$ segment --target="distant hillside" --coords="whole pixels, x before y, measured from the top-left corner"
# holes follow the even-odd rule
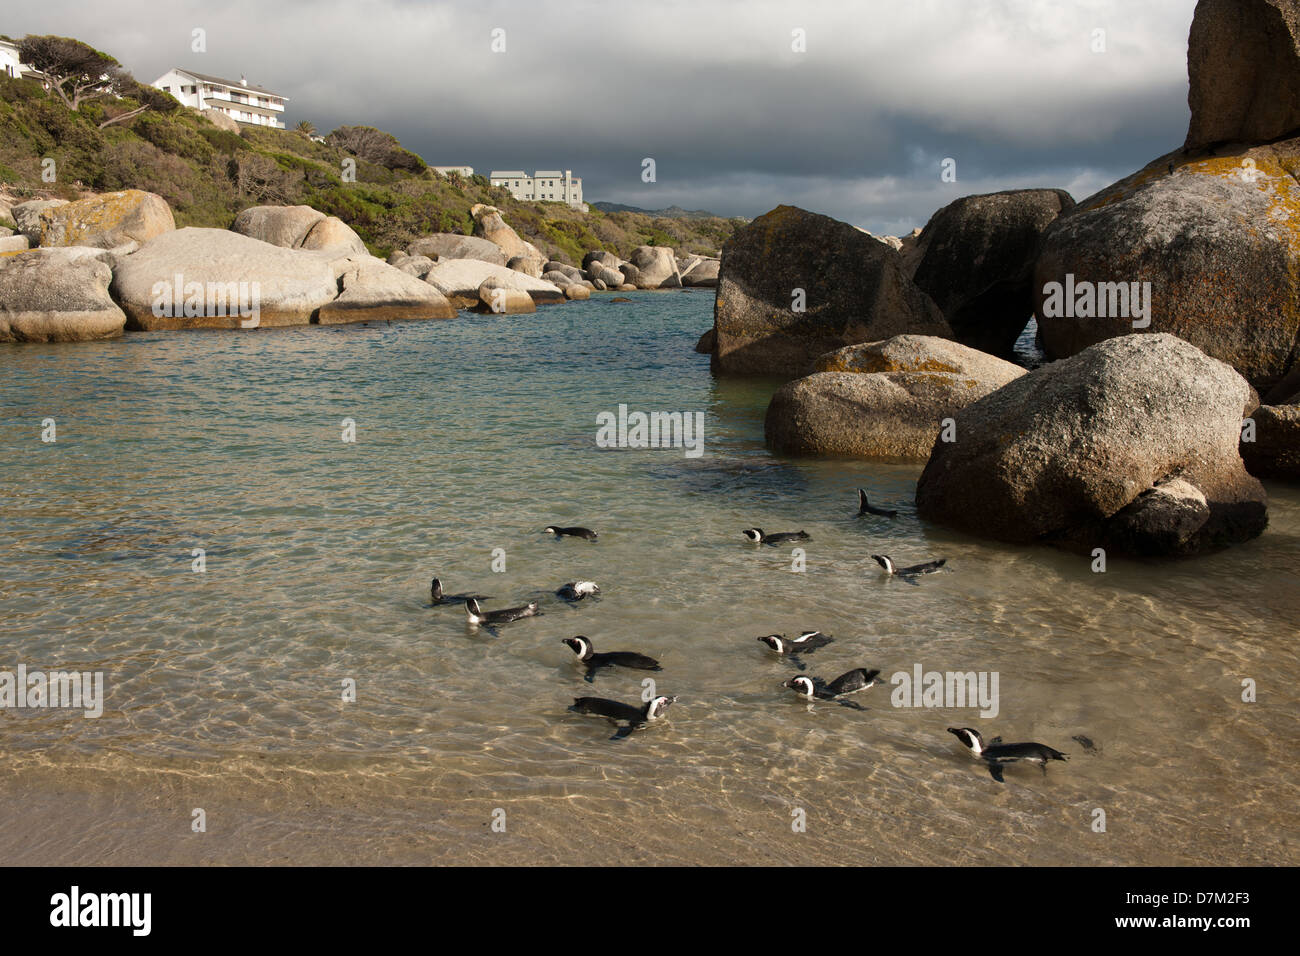
[[[17,200],[49,197],[74,199],[88,192],[138,188],[161,194],[172,207],[178,226],[229,227],[240,210],[257,204],[305,204],[345,220],[380,257],[430,232],[471,232],[470,206],[482,202],[497,206],[516,231],[552,257],[578,265],[587,250],[604,249],[626,258],[638,245],[666,245],[683,252],[716,255],[740,222],[717,217],[682,219],[630,211],[581,213],[561,203],[517,201],[483,177],[441,176],[387,134],[364,127],[345,127],[318,143],[304,131],[242,127],[238,133],[222,129],[161,93],[161,107],[101,130],[100,123],[142,104],[130,98],[98,100],[73,112],[36,82],[0,76],[0,191]],[[57,182],[42,182],[42,159],[55,158]],[[355,182],[344,182],[345,160],[355,161]]]
[[[719,219],[723,218],[711,212],[700,210],[687,210],[675,205],[662,210],[650,210],[633,206],[608,202],[597,202],[589,204],[602,212],[611,213],[625,212],[659,218],[682,219]]]

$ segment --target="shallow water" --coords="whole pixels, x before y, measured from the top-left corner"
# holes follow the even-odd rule
[[[1271,484],[1271,527],[1260,540],[1212,557],[1173,563],[1112,562],[1104,575],[1076,555],[976,541],[918,522],[911,502],[919,467],[774,458],[762,444],[770,381],[715,379],[692,344],[711,321],[712,294],[682,291],[566,304],[523,318],[463,315],[454,322],[214,333],[133,334],[111,343],[8,347],[0,352],[0,487],[6,524],[0,560],[0,668],[103,670],[108,701],[99,720],[66,711],[0,710],[0,855],[9,862],[402,862],[1295,863],[1300,779],[1294,768],[1300,493]],[[892,707],[888,685],[858,695],[865,713],[822,702],[809,709],[779,685],[796,671],[756,643],[756,635],[819,627],[837,640],[805,658],[810,672],[829,678],[852,667],[998,672],[1001,710]],[[662,660],[658,691],[680,696],[665,722],[614,743],[604,722],[565,713],[575,695],[638,699],[642,672],[604,670],[588,685],[560,640],[581,632],[601,650],[639,650]],[[629,408],[706,413],[704,454],[595,447],[597,413]],[[943,728],[957,723],[1010,739],[1039,739],[1072,755],[1048,770],[1013,767],[997,785]],[[492,608],[539,598],[545,614],[489,633],[467,629],[462,609],[427,607],[432,574],[449,590],[493,594]],[[914,585],[883,579],[869,555],[883,551],[906,563],[945,555],[951,570]],[[807,571],[794,573],[790,550],[748,545],[738,532],[755,524],[769,531],[807,529]],[[601,599],[569,608],[548,592],[581,577],[601,583]],[[601,533],[598,544],[543,535],[546,524],[587,524]],[[900,518],[855,518],[859,484]],[[192,808],[208,810],[209,833],[190,834]],[[57,443],[39,440],[43,418],[57,419]],[[191,571],[193,548],[206,549],[206,574]],[[1241,702],[1245,678],[1258,683],[1258,702]],[[488,827],[495,808],[506,810],[506,833]],[[356,420],[356,443],[340,441],[346,418]],[[356,680],[357,702],[341,700],[344,679]],[[806,811],[807,832],[792,832],[795,809]],[[506,573],[490,568],[496,548],[505,549]]]

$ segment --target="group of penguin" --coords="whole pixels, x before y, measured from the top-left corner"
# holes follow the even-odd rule
[[[1038,764],[1045,776],[1048,761],[1068,759],[1066,754],[1038,742],[1004,743],[999,736],[986,742],[977,729],[949,727],[948,732],[987,766],[993,779],[1003,783],[1003,766],[1020,761]],[[607,719],[618,727],[611,740],[618,740],[663,717],[676,696],[657,696],[640,706],[606,698],[586,696],[574,698],[571,712]],[[802,673],[782,683],[807,701],[830,701],[857,710],[866,709],[844,698],[882,683],[880,669],[854,668],[829,681]],[[438,577],[431,579],[431,605],[465,605],[468,626],[493,628],[540,614],[538,602],[485,612],[480,603],[491,597],[477,594],[446,594]],[[562,640],[585,668],[585,680],[591,683],[600,668],[617,667],[648,671],[663,671],[657,659],[632,651],[597,652],[590,638],[579,635]],[[774,633],[756,638],[776,654],[793,662],[801,671],[805,667],[801,656],[833,642],[833,638],[813,629],[792,637]],[[947,562],[943,558],[901,568],[887,555],[871,555],[872,559],[889,575],[916,585],[919,577],[941,571]],[[804,530],[767,534],[760,528],[746,528],[741,534],[752,543],[773,546],[811,539]],[[600,593],[600,587],[593,581],[573,581],[554,591],[564,601],[575,603]],[[585,527],[548,526],[543,531],[560,539],[568,537],[597,542],[597,533]],[[865,492],[859,488],[859,514],[893,518],[898,512],[871,505]],[[1088,738],[1075,737],[1087,749],[1093,749]]]

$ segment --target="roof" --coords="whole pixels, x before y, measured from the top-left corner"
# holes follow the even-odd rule
[[[532,178],[522,171],[491,171],[489,178]]]
[[[563,178],[563,173],[560,171],[544,171],[540,170],[535,173],[535,178]]]
[[[213,83],[236,89],[242,89],[260,93],[280,98],[288,99],[281,94],[265,88],[250,83],[246,85],[237,80],[233,80],[197,72],[174,66],[173,71],[177,73],[186,75],[207,83]]]

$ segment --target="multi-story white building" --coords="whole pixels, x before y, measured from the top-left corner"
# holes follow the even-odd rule
[[[287,98],[264,88],[248,83],[245,77],[234,81],[178,68],[173,68],[153,82],[153,86],[169,93],[183,104],[200,111],[215,110],[240,123],[282,129],[286,127],[282,119]]]
[[[26,74],[33,72],[30,66],[21,63],[17,43],[0,39],[0,75],[12,78],[19,78]]]
[[[532,177],[521,171],[492,171],[489,178],[492,185],[505,187],[516,199],[527,200],[564,202],[574,207],[582,207],[582,180],[572,176],[571,170],[557,171],[538,170]]]

